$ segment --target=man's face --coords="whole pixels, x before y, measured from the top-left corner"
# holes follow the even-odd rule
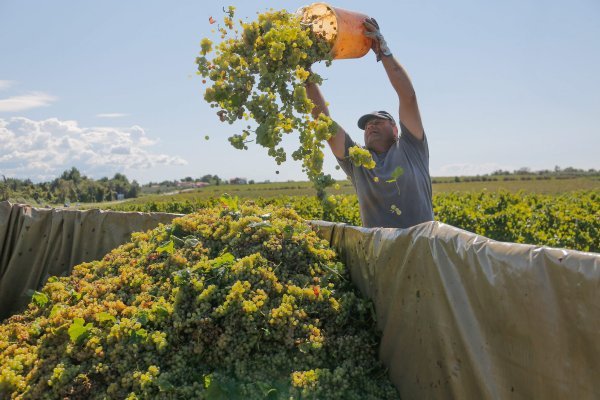
[[[367,122],[365,126],[364,135],[365,147],[378,153],[382,153],[388,150],[397,139],[397,127],[390,120],[378,118],[373,118]]]

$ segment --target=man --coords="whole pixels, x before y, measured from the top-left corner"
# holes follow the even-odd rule
[[[348,134],[338,125],[336,134],[329,139],[328,143],[339,164],[349,177],[357,193],[363,227],[389,227],[406,228],[424,222],[433,220],[431,179],[429,173],[429,158],[428,147],[413,86],[406,72],[393,56],[374,19],[370,18],[364,21],[366,31],[365,35],[373,39],[372,49],[382,63],[390,81],[399,98],[399,128],[392,115],[385,111],[375,111],[362,116],[358,121],[358,127],[364,131],[365,147],[369,150],[376,164],[375,168],[369,169],[355,166],[349,159],[349,148],[356,145]],[[318,86],[310,82],[307,86],[307,95],[315,105],[312,113],[315,118],[321,113],[329,116],[329,111]],[[401,136],[397,135],[400,128]]]

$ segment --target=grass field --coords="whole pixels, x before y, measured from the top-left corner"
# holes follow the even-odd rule
[[[204,200],[210,198],[217,198],[226,193],[245,199],[254,198],[270,198],[282,196],[314,196],[316,193],[309,181],[293,181],[291,182],[278,182],[237,185],[232,184],[216,185],[195,189],[186,189],[176,192],[170,188],[169,193],[149,194],[143,194],[139,197],[134,199],[99,203],[83,203],[71,202],[71,209],[107,208],[119,204],[139,204],[151,202]],[[484,190],[492,192],[504,190],[514,193],[521,191],[531,193],[554,195],[576,191],[587,190],[600,190],[600,176],[559,179],[555,178],[531,177],[507,177],[499,176],[495,180],[477,181],[471,181],[474,177],[459,177],[457,182],[455,177],[438,177],[432,178],[432,183],[433,194],[452,192],[478,192]],[[355,194],[354,190],[349,181],[339,181],[339,190],[331,187],[327,190],[327,194]],[[14,203],[22,203],[44,208],[48,203],[39,203],[31,199],[17,197],[8,199]],[[50,204],[49,206],[63,208],[63,204]]]
[[[501,180],[496,181],[454,182],[454,178],[435,178],[432,187],[434,194],[449,192],[477,192],[483,190],[492,191],[505,190],[511,192],[523,191],[528,193],[551,194],[557,194],[581,190],[600,190],[600,177],[590,178],[514,180],[505,181]],[[180,201],[204,199],[219,197],[225,193],[244,198],[268,198],[282,196],[312,196],[316,194],[310,182],[276,182],[274,183],[264,183],[240,185],[227,185],[211,186],[175,194],[158,194],[146,195],[119,203],[137,204],[155,201]],[[354,190],[349,181],[339,182],[340,189],[328,188],[328,194],[354,194]],[[98,207],[109,207],[117,202],[84,204],[83,208]]]
[[[452,183],[448,181],[434,184],[433,206],[436,220],[489,238],[505,242],[522,243],[597,252],[600,223],[600,189],[598,180],[589,179],[527,180],[460,182]],[[347,182],[338,189],[329,191],[336,194],[322,202],[317,199],[308,183],[291,182],[254,185],[226,185],[200,189],[193,192],[165,195],[150,195],[117,204],[97,204],[91,206],[123,211],[160,212],[186,214],[224,202],[219,197],[226,192],[243,200],[252,199],[256,204],[291,207],[303,218],[346,223],[360,227],[361,222],[356,195],[348,195],[353,189]],[[234,199],[231,204],[238,204]]]
[[[466,192],[471,192],[485,190],[491,191],[506,190],[510,192],[514,192],[523,191],[531,193],[548,194],[557,194],[581,190],[600,190],[600,177],[588,177],[590,178],[550,179],[512,180],[505,181],[501,180],[495,181],[457,182],[433,183],[433,194],[453,191]]]

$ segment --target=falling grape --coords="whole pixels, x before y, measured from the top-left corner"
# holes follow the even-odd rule
[[[314,33],[308,24],[302,23],[299,16],[283,10],[260,13],[255,21],[249,22],[239,21],[239,35],[235,34],[233,19],[235,10],[229,8],[224,18],[224,25],[218,29],[223,38],[213,49],[212,42],[206,38],[202,40],[202,52],[196,60],[199,74],[208,81],[203,98],[218,110],[217,114],[222,122],[234,123],[239,119],[251,119],[257,124],[254,130],[250,126],[229,137],[230,144],[239,149],[247,149],[246,142],[253,141],[267,149],[267,153],[279,164],[286,161],[288,156],[282,145],[283,136],[297,131],[300,146],[290,154],[294,160],[302,161],[303,170],[318,189],[320,185],[334,181],[322,172],[325,143],[338,129],[330,118],[322,114],[314,119],[311,114],[314,104],[307,96],[305,84],[309,82],[320,84],[323,79],[316,73],[309,71],[314,62],[324,61],[328,67],[331,63],[331,44],[324,38]],[[208,56],[214,51],[213,58]]]
[[[357,166],[363,166],[368,169],[373,169],[375,166],[375,162],[372,157],[370,153],[367,149],[357,146],[349,147],[349,156],[351,161]]]

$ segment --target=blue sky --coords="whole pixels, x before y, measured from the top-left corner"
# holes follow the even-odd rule
[[[300,1],[221,2],[181,1],[0,1],[0,175],[38,180],[50,179],[74,165],[94,179],[120,172],[141,182],[216,174],[225,179],[240,176],[259,181],[306,180],[299,164],[291,161],[278,167],[262,147],[253,146],[247,151],[235,150],[226,139],[246,126],[222,124],[204,99],[201,78],[195,74],[195,61],[202,37],[213,37],[209,16],[221,20],[223,6],[237,6],[237,17],[253,19],[267,8],[294,10],[309,3]],[[377,19],[394,54],[410,74],[417,93],[430,148],[431,176],[467,175],[528,167],[534,170],[564,166],[600,169],[600,2],[596,0],[553,1],[531,0],[375,1],[348,1],[329,4],[371,15]],[[358,116],[375,109],[397,110],[397,99],[382,68],[371,53],[360,59],[335,61],[330,68],[318,64],[315,69],[327,79],[322,88],[332,115],[356,140],[362,141],[362,132],[355,126]],[[334,169],[335,160],[326,148],[325,170],[338,179],[344,174]],[[285,141],[290,153],[298,144],[293,134]]]

